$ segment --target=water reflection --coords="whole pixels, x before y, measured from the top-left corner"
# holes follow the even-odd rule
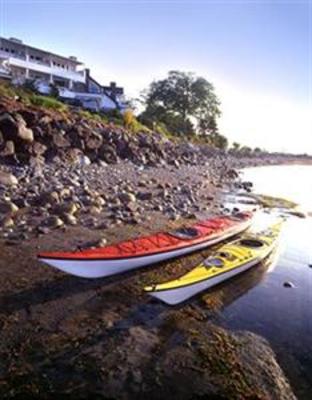
[[[233,303],[250,290],[258,285],[264,279],[266,274],[272,272],[276,265],[279,255],[279,247],[278,245],[272,254],[256,266],[245,272],[217,286],[212,288],[200,298],[208,307],[214,311],[219,311]]]

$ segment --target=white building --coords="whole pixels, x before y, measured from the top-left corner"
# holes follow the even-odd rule
[[[84,107],[96,110],[105,109],[124,109],[125,107],[123,88],[117,87],[113,81],[110,86],[102,86],[91,77],[88,69],[83,68],[83,63],[79,62],[74,56],[65,57],[24,44],[21,40],[13,38],[7,39],[0,37],[0,78],[4,79],[8,79],[17,84],[21,84],[28,80],[35,82],[38,89],[41,93],[48,94],[51,89],[51,84],[58,87],[60,95],[63,99],[73,100],[81,103]]]

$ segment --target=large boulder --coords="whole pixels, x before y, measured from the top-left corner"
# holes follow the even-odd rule
[[[90,132],[87,133],[85,141],[86,147],[90,150],[95,150],[100,148],[103,142],[103,137],[98,133],[94,131]]]
[[[29,128],[27,128],[26,123],[22,116],[18,114],[17,113],[16,117],[18,132],[17,130],[17,135],[21,140],[32,143],[34,139],[33,131]]]
[[[8,140],[15,140],[19,139],[26,142],[31,142],[34,140],[34,136],[32,130],[27,127],[24,119],[20,114],[16,114],[14,118],[11,114],[7,113],[0,114],[0,129],[2,133],[4,138]]]
[[[0,115],[0,129],[3,135],[4,139],[10,140],[16,138],[18,131],[18,125],[13,116],[6,112]]]
[[[54,145],[58,148],[67,148],[71,146],[71,144],[67,137],[65,137],[65,132],[59,131],[61,132],[55,132],[55,134],[53,136],[53,141]]]
[[[99,153],[101,158],[106,162],[109,164],[112,164],[117,162],[118,158],[116,152],[116,151],[113,146],[109,145],[103,145],[101,148]]]

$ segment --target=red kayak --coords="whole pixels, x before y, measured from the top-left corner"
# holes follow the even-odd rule
[[[250,226],[253,213],[245,212],[229,216],[222,216],[200,221],[189,227],[181,228],[171,232],[163,233],[159,233],[122,242],[112,245],[100,248],[71,252],[51,252],[41,253],[37,256],[40,260],[54,267],[71,274],[82,277],[91,278],[103,277],[121,273],[126,271],[180,256],[205,248],[209,246],[241,232]]]

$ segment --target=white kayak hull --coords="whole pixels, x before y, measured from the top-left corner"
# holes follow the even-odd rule
[[[188,254],[195,251],[203,249],[228,238],[245,230],[250,226],[250,221],[247,222],[224,233],[224,234],[201,243],[191,246],[171,251],[151,255],[136,257],[131,257],[124,259],[100,259],[92,260],[66,259],[48,258],[40,257],[39,260],[64,272],[80,277],[87,278],[99,278],[119,274],[138,268]]]

